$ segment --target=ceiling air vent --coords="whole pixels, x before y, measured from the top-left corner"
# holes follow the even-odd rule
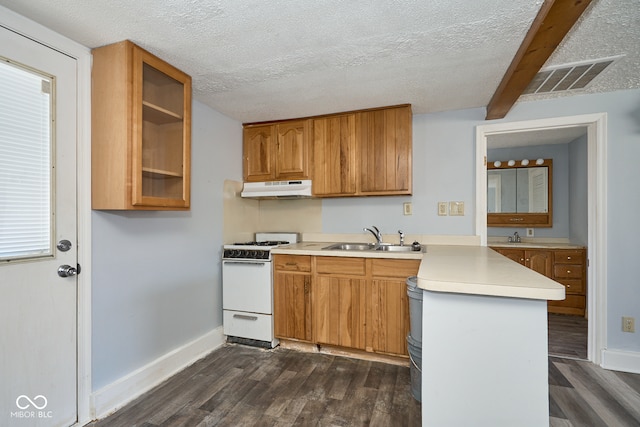
[[[625,55],[619,56],[599,59],[586,62],[575,63],[549,67],[538,72],[527,88],[523,91],[523,95],[530,94],[556,92],[563,91],[581,89],[585,88],[592,80],[606,69],[610,65]]]

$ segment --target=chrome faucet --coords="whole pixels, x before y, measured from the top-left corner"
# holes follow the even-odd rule
[[[400,230],[398,230],[399,235],[400,239],[400,243],[399,241],[400,246],[404,246],[404,240],[405,234]]]
[[[372,228],[364,228],[363,231],[367,231],[373,234],[376,239],[378,244],[382,244],[383,242],[383,240],[382,235],[380,231],[376,226],[372,226]]]
[[[515,231],[513,236],[509,236],[508,238],[508,242],[511,243],[521,243],[521,238],[518,233],[519,232]]]

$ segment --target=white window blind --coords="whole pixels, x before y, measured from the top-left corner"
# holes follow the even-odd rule
[[[0,57],[0,260],[7,260],[45,256],[52,253],[51,237],[52,233],[52,205],[51,183],[52,169],[51,94],[52,80],[33,71],[17,66]]]

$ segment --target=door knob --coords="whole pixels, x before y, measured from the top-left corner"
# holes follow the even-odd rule
[[[79,265],[77,269],[68,265],[62,265],[58,268],[57,272],[60,277],[69,277],[77,275],[79,272]]]

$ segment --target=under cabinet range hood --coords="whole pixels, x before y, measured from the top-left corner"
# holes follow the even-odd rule
[[[310,198],[312,195],[312,180],[289,180],[287,181],[253,182],[244,183],[241,197],[246,198],[262,198],[266,199],[287,198]]]

